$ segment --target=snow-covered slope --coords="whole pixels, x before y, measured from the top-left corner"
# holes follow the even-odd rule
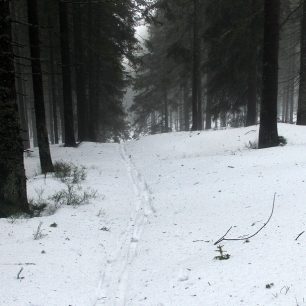
[[[70,149],[53,146],[52,151],[54,160],[67,160],[87,166],[88,176],[84,184],[98,191],[99,197],[88,204],[76,208],[64,207],[51,216],[24,220],[0,220],[0,305],[16,306],[23,305],[85,306],[89,305],[174,306],[268,305],[287,306],[306,305],[306,233],[295,240],[306,228],[306,128],[279,124],[280,135],[287,137],[288,145],[264,150],[253,150],[248,147],[257,139],[257,127],[196,133],[173,133],[146,137],[120,145],[83,143],[78,149]],[[30,197],[34,197],[38,190],[44,189],[46,197],[57,191],[59,183],[53,178],[36,177],[38,160],[36,152],[34,157],[26,157],[27,172],[30,177],[28,186]],[[213,258],[218,255],[214,242],[233,226],[228,238],[254,233],[265,223],[271,211],[274,192],[276,196],[274,213],[268,225],[248,243],[241,241],[222,241],[223,248],[230,256],[229,260],[220,261]],[[41,221],[42,227],[46,236],[39,240],[34,240],[32,235]],[[58,226],[54,228],[49,226],[55,222]]]

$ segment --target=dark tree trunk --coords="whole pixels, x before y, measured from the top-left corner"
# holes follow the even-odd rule
[[[280,4],[280,0],[265,0],[265,6],[264,37],[263,64],[263,82],[262,95],[260,119],[259,143],[258,144],[259,148],[265,148],[279,145],[279,140],[277,126],[277,109],[278,87],[278,62],[279,40],[279,26]]]
[[[15,67],[16,81],[15,79],[17,90],[17,100],[21,129],[21,134],[23,142],[23,149],[29,149],[30,147],[29,131],[28,127],[27,114],[25,96],[24,87],[22,77],[22,70],[21,61],[19,57],[20,55],[20,48],[17,44],[20,42],[19,35],[19,29],[17,25],[12,24],[12,37],[13,41],[17,42],[16,46],[13,48],[13,52],[18,56],[15,59]],[[11,14],[16,21],[17,17],[14,0],[11,3]]]
[[[302,22],[301,37],[300,70],[300,79],[299,96],[298,103],[297,120],[297,124],[300,125],[306,125],[306,0],[303,0],[303,11]]]
[[[78,140],[81,141],[88,139],[88,133],[87,129],[88,125],[87,118],[86,92],[85,85],[84,57],[83,34],[82,21],[82,17],[80,4],[74,4],[73,9],[73,22],[74,44],[74,54],[75,68],[76,88],[77,104],[78,126]]]
[[[212,105],[210,87],[210,74],[208,71],[207,76],[207,83],[206,87],[207,87],[206,97],[206,101],[205,118],[205,129],[207,130],[211,129],[211,124],[212,118],[211,111]]]
[[[23,84],[21,78],[21,72],[19,69],[15,69],[18,74],[17,79],[17,84],[18,94],[17,92],[18,98],[17,97],[19,113],[20,118],[21,132],[23,144],[23,148],[25,149],[29,149],[30,148],[30,144],[28,126],[27,118],[26,113],[26,104],[24,97]]]
[[[285,123],[286,121],[286,103],[287,105],[286,96],[286,92],[287,86],[284,86],[282,89],[282,122]]]
[[[10,12],[10,1],[0,0],[0,217],[5,217],[13,213],[20,211],[27,212],[29,209],[27,200],[26,181],[23,158],[23,146],[20,131],[16,98],[14,64],[14,59],[12,45],[12,38]]]
[[[167,91],[168,90],[164,89],[164,131],[165,133],[169,132],[170,128],[169,130],[169,118],[168,101]]]
[[[50,69],[50,88],[52,99],[52,109],[53,115],[52,113],[53,121],[54,141],[55,145],[59,143],[58,127],[57,108],[57,103],[56,84],[55,79],[54,58],[54,42],[52,36],[50,14],[49,16],[48,23],[49,29],[49,33],[50,53],[50,61],[49,65]]]
[[[198,106],[199,108],[199,64],[200,66],[199,60],[200,56],[199,51],[199,31],[198,22],[199,18],[198,14],[199,4],[199,0],[193,0],[194,7],[193,18],[193,60],[192,83],[192,130],[194,131],[199,129],[198,125],[199,119]]]
[[[249,64],[247,84],[248,84],[247,93],[247,109],[246,126],[251,126],[257,124],[257,61],[256,56],[257,56],[256,52],[257,48],[256,43],[254,44],[255,40],[253,38],[256,34],[257,29],[257,25],[254,20],[254,15],[257,13],[255,7],[255,0],[252,0],[250,16],[252,17],[252,20],[250,32],[250,38],[251,36],[249,47]]]
[[[29,27],[29,33],[30,49],[32,72],[33,87],[34,101],[36,124],[37,136],[39,151],[40,160],[42,173],[53,172],[53,166],[51,158],[48,135],[46,125],[45,109],[43,87],[42,72],[40,58],[40,51],[39,28],[38,17],[37,4],[37,0],[27,0],[28,19]]]
[[[95,142],[97,140],[96,133],[96,121],[95,123],[96,113],[95,104],[94,100],[95,96],[94,91],[95,91],[94,86],[94,73],[95,69],[93,65],[93,49],[92,51],[93,45],[93,18],[92,5],[91,0],[88,0],[88,34],[87,32],[88,40],[88,102],[89,110],[88,119],[89,117],[88,126],[88,140],[91,141]]]
[[[69,37],[68,16],[67,3],[63,2],[59,0],[60,29],[61,50],[62,66],[63,95],[63,105],[64,119],[65,141],[65,146],[70,147],[74,147],[76,146],[74,130],[73,103],[72,98],[71,79],[70,62],[69,41]]]
[[[185,131],[189,131],[190,127],[190,113],[189,96],[189,89],[188,85],[184,85],[183,89],[184,91],[184,125],[184,129]]]
[[[203,115],[202,100],[203,96],[202,95],[202,82],[200,68],[200,64],[201,60],[200,59],[200,55],[199,55],[198,64],[199,64],[197,73],[198,75],[197,79],[198,79],[198,115],[198,121],[197,126],[198,124],[198,130],[203,130]],[[201,51],[200,50],[199,54],[201,53]]]
[[[207,94],[206,108],[205,113],[206,113],[205,122],[205,129],[207,130],[211,129],[211,118],[212,120],[211,115],[211,98],[208,92]]]

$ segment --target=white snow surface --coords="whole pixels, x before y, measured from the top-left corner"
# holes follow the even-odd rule
[[[306,228],[306,127],[279,124],[279,134],[287,138],[287,146],[260,150],[249,149],[249,143],[257,139],[258,127],[253,127],[218,131],[173,133],[144,137],[139,140],[120,144],[83,143],[77,149],[51,146],[53,160],[63,160],[86,166],[87,178],[83,185],[98,191],[98,197],[87,204],[75,207],[63,206],[52,215],[29,219],[0,219],[0,306],[124,306],[225,306],[267,306],[271,305],[284,306],[306,305],[306,233],[297,238]],[[35,150],[32,157],[25,157],[29,198],[37,198],[38,194],[46,198],[62,188],[61,183],[51,176],[37,176],[39,169],[38,154]],[[274,192],[276,196],[274,213],[267,226],[247,243],[243,241],[222,241],[223,248],[231,258],[221,261],[213,258],[218,255],[214,243],[232,226],[227,238],[236,238],[256,232],[267,220],[271,212]],[[33,240],[33,234],[41,221],[44,238]],[[58,227],[50,227],[55,222]]]

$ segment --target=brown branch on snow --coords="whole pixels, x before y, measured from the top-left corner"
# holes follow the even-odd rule
[[[214,245],[216,245],[223,241],[244,241],[254,237],[255,236],[261,231],[262,231],[265,226],[269,223],[273,215],[275,206],[276,192],[274,195],[273,201],[272,210],[268,219],[263,225],[262,227],[257,230],[254,234],[247,236],[246,236],[242,238],[226,238],[227,234],[230,232],[233,227],[232,225],[225,234],[214,243]]]

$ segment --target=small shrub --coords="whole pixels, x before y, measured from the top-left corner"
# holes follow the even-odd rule
[[[97,192],[93,190],[88,189],[87,191],[83,191],[80,187],[73,184],[66,184],[66,189],[63,189],[56,193],[51,197],[49,198],[57,205],[61,205],[76,206],[84,204],[86,204],[92,199],[96,198]]]
[[[33,235],[33,239],[35,240],[39,240],[47,236],[48,235],[43,233],[43,229],[41,228],[43,223],[41,222],[40,222],[37,228],[34,232]]]
[[[78,184],[85,180],[86,178],[86,168],[83,166],[76,166],[76,165],[72,163],[68,163],[60,161],[59,161],[54,164],[54,176],[59,179],[64,183]]]
[[[274,285],[274,283],[269,283],[268,284],[267,283],[265,287],[267,288],[265,289],[271,289]]]
[[[285,137],[281,136],[278,137],[280,147],[281,146],[285,146],[287,143],[287,139]]]
[[[37,199],[30,199],[29,202],[30,212],[33,217],[37,217],[41,216],[41,213],[48,207],[50,203],[44,198],[44,189],[40,188],[42,189],[35,189],[35,191],[37,195]]]
[[[231,257],[230,256],[229,254],[225,254],[225,252],[227,251],[223,250],[223,246],[220,245],[218,246],[217,247],[216,253],[217,251],[219,254],[219,255],[214,257],[214,259],[219,260],[227,260]]]
[[[249,141],[248,145],[247,143],[246,146],[248,149],[257,149],[258,148],[258,144],[257,141]]]

